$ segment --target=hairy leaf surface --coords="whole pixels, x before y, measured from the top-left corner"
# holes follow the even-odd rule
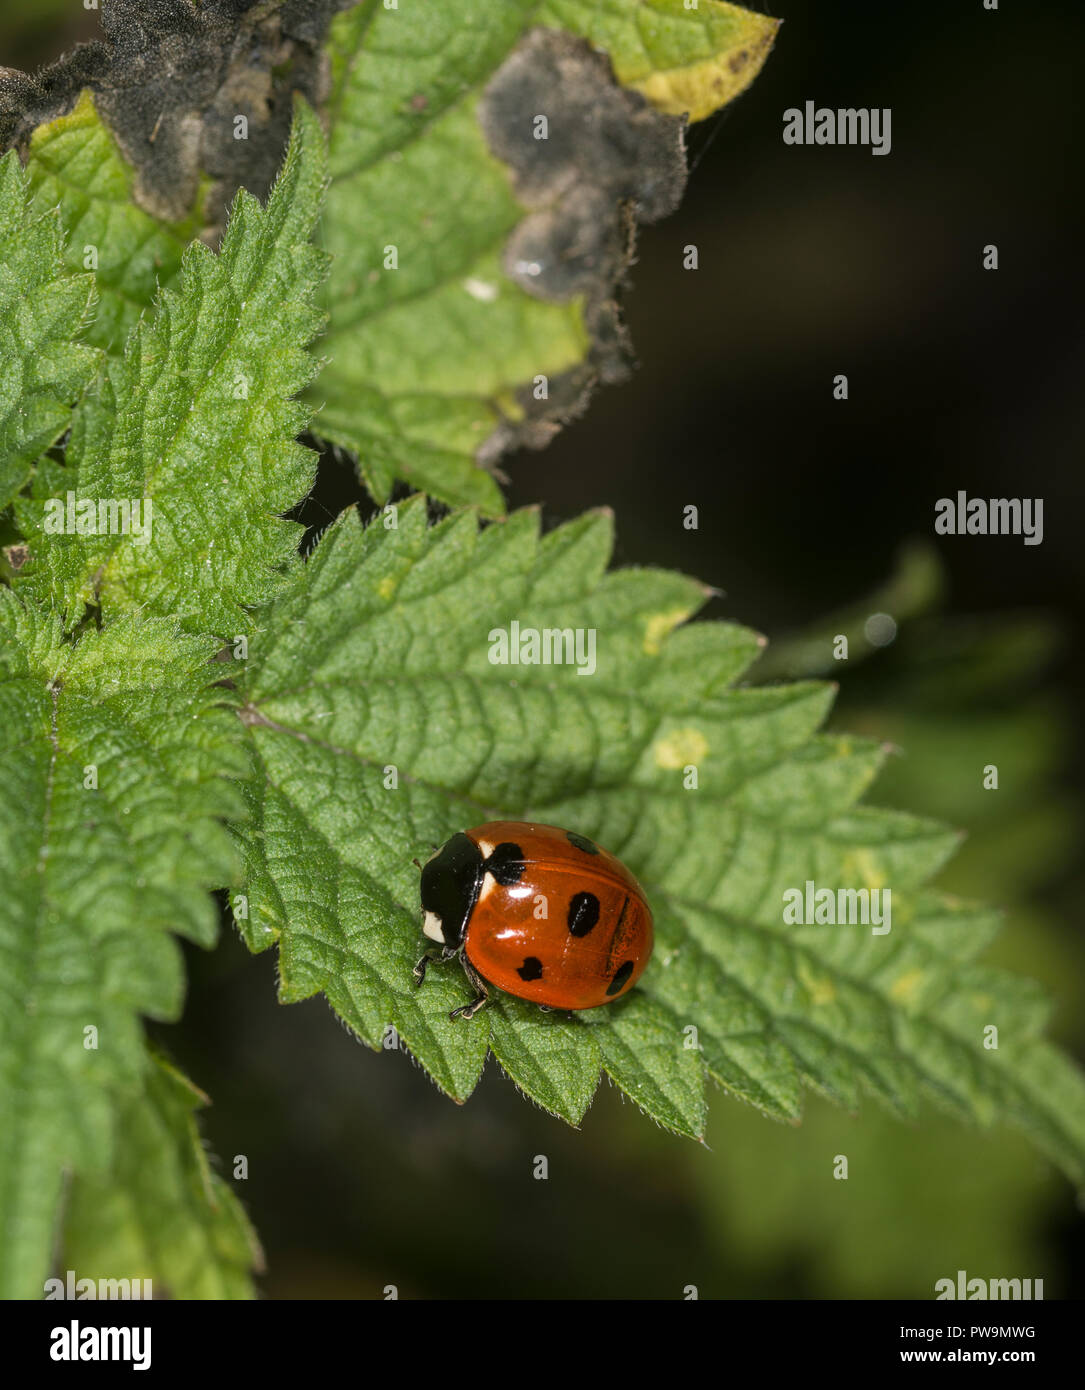
[[[259,1245],[242,1208],[229,1185],[212,1167],[197,1128],[196,1113],[208,1100],[186,1077],[162,1058],[154,1056],[147,1072],[145,1088],[117,1105],[113,1164],[107,1173],[76,1178],[70,1195],[64,1230],[64,1265],[86,1279],[112,1279],[122,1270],[125,1278],[150,1280],[155,1298],[194,1299],[232,1299],[253,1297],[250,1270],[263,1264]]]
[[[184,252],[179,289],[163,291],[156,315],[135,325],[122,358],[111,361],[99,389],[78,417],[64,465],[40,470],[33,500],[18,508],[33,553],[22,580],[76,622],[94,601],[108,614],[135,609],[175,617],[190,631],[213,631],[227,638],[245,630],[245,608],[267,600],[297,547],[301,528],[281,518],[311,486],[316,460],[296,439],[310,412],[293,398],[315,376],[316,361],[304,350],[322,323],[312,302],[325,257],[309,243],[324,186],[324,144],[317,117],[301,103],[291,145],[266,209],[244,191],[238,194],[219,255],[195,241]],[[82,504],[90,510],[84,528],[79,514]]]
[[[666,571],[608,571],[610,518],[594,513],[540,538],[537,514],[528,510],[481,531],[469,512],[429,528],[419,499],[363,530],[350,513],[332,527],[282,600],[244,681],[246,710],[265,780],[253,787],[252,830],[243,836],[250,868],[249,919],[240,925],[254,950],[279,942],[283,999],[302,999],[322,990],[353,1030],[375,1047],[391,1023],[445,1091],[462,1100],[475,1085],[488,1048],[525,1093],[575,1123],[589,1104],[600,1068],[661,1124],[697,1138],[704,1134],[704,1074],[777,1119],[798,1118],[803,1084],[852,1109],[870,1094],[901,1115],[914,1115],[924,1095],[973,1120],[1013,1119],[1078,1178],[1085,1146],[1081,1076],[1039,1037],[1045,1012],[1035,987],[975,961],[997,926],[993,913],[945,899],[924,886],[955,848],[957,836],[931,820],[856,805],[876,774],[884,751],[869,740],[818,734],[832,691],[812,682],[755,689],[734,686],[761,648],[757,635],[725,623],[682,624],[704,602],[704,587]],[[657,952],[637,991],[612,1006],[571,1015],[547,1015],[507,997],[468,1021],[449,1022],[448,1010],[471,996],[458,964],[432,968],[424,988],[413,990],[410,969],[420,950],[417,869],[411,864],[458,829],[506,816],[557,824],[587,835],[623,858],[647,889],[656,916]],[[819,886],[892,890],[892,928],[785,923],[784,893],[811,880]],[[492,665],[491,634],[515,621],[522,627],[596,631],[597,669],[582,676],[575,665]],[[985,1050],[984,1025],[1000,1023],[1000,1049]]]
[[[73,404],[94,374],[99,355],[82,341],[96,295],[92,276],[67,274],[62,264],[60,223],[55,211],[36,212],[29,203],[28,179],[13,152],[0,159],[0,510],[7,506],[30,477],[33,462],[68,429]]]
[[[114,1100],[142,1088],[146,1060],[139,1014],[170,1020],[179,1014],[183,991],[182,961],[173,932],[208,946],[216,939],[217,913],[204,889],[230,881],[235,861],[220,819],[243,811],[232,778],[248,769],[225,692],[212,688],[214,640],[182,636],[170,620],[130,616],[66,642],[57,619],[7,590],[0,590],[0,764],[5,769],[0,809],[0,877],[6,888],[0,929],[0,1287],[5,1297],[40,1295],[64,1169],[102,1170],[112,1159]]]

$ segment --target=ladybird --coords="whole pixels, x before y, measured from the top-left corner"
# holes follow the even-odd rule
[[[644,892],[624,864],[586,837],[554,826],[501,820],[454,834],[421,868],[421,901],[424,935],[433,943],[414,968],[415,985],[422,985],[428,962],[459,957],[477,997],[451,1012],[450,1018],[470,1018],[489,1001],[491,987],[549,1009],[575,1010],[593,1008],[623,996],[636,984],[653,950],[653,919]]]

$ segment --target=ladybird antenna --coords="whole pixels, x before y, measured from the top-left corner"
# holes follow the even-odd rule
[[[423,867],[417,857],[413,857],[412,861],[421,872],[422,866]]]

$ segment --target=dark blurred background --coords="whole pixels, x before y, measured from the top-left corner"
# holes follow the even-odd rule
[[[1070,2],[986,10],[975,0],[918,10],[912,3],[776,0],[785,25],[762,75],[732,109],[690,131],[692,180],[679,214],[644,233],[625,309],[641,368],[627,385],[608,389],[544,452],[507,460],[512,504],[543,501],[551,523],[604,503],[617,511],[618,562],[679,567],[727,591],[709,610],[784,639],[845,608],[826,630],[854,632],[853,660],[830,671],[843,684],[834,723],[893,740],[903,749],[869,799],[951,819],[971,835],[941,883],[1006,907],[1006,927],[989,958],[1044,981],[1057,1003],[1052,1031],[1072,1052],[1085,1053],[1080,841],[1083,576],[1080,138],[1072,98],[1085,48],[1085,8]],[[491,1062],[477,1094],[462,1109],[443,1098],[404,1053],[373,1054],[353,1042],[321,1001],[277,1007],[273,956],[250,959],[228,929],[216,954],[188,953],[193,980],[184,1025],[161,1034],[175,1057],[215,1100],[204,1127],[228,1174],[232,1154],[248,1154],[251,1178],[239,1187],[268,1250],[267,1297],[380,1297],[390,1283],[405,1297],[679,1297],[693,1283],[704,1297],[929,1297],[944,1274],[1043,1278],[1048,1298],[1085,1292],[1080,1220],[1069,1185],[1015,1133],[965,1130],[934,1115],[912,1128],[869,1109],[852,1118],[812,1098],[802,1127],[778,1126],[717,1093],[705,1150],[663,1134],[605,1084],[578,1134],[524,1102]],[[868,148],[784,146],[781,113],[810,99],[820,105],[892,107],[892,154],[875,158]],[[72,0],[8,0],[0,17],[0,64],[44,62],[96,25]],[[934,502],[963,489],[970,495],[1044,498],[1043,545],[1011,537],[935,538]],[[352,500],[348,473],[328,459],[307,520]],[[765,676],[815,671],[826,644],[784,644]],[[899,638],[881,651],[863,650],[862,616],[879,609],[898,618]],[[998,762],[1003,789],[984,794],[979,769]],[[831,1181],[833,1154],[850,1155],[849,1182]],[[981,269],[985,244],[999,245],[999,271]],[[849,376],[850,400],[832,400],[835,374]],[[682,270],[682,247],[697,244],[700,269]],[[700,530],[682,529],[683,507],[699,506]],[[549,1156],[549,1181],[532,1179],[536,1154]]]

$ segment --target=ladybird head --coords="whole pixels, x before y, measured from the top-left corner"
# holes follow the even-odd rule
[[[427,938],[453,951],[462,945],[468,921],[478,897],[483,875],[483,862],[479,846],[465,834],[461,832],[453,836],[421,867],[421,904],[423,916],[423,931]]]

